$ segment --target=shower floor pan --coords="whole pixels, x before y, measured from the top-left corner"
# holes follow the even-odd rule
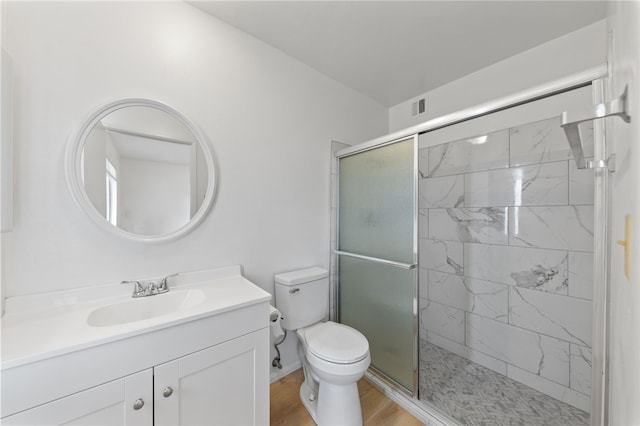
[[[428,402],[455,419],[463,425],[532,425],[557,426],[590,425],[590,417],[588,413],[555,399],[507,377],[425,341],[421,341],[420,356],[423,363],[420,373],[420,399]]]

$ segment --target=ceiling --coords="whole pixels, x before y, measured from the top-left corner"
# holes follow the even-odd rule
[[[327,1],[213,1],[195,0],[188,3],[258,38],[315,69],[389,107],[402,102],[525,50],[604,18],[606,5],[600,1]]]

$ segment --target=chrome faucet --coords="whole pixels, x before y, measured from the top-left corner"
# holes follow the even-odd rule
[[[133,283],[134,287],[132,297],[135,298],[150,296],[165,293],[169,291],[169,287],[167,282],[168,278],[173,277],[179,275],[176,273],[164,277],[158,285],[154,282],[148,282],[146,286],[138,280],[132,280],[130,281],[126,280],[121,282],[121,284],[128,284]]]
[[[167,282],[168,278],[174,277],[180,275],[177,273],[173,273],[175,274],[168,275],[164,277],[161,281],[160,285],[158,287],[158,292],[163,293],[169,291],[168,283]]]
[[[134,283],[134,289],[132,295],[133,298],[142,297],[146,295],[146,289],[141,285],[140,281],[136,280],[129,281],[125,280],[126,281],[121,281],[121,284],[127,284]]]
[[[155,295],[156,294],[160,294],[159,289],[154,282],[152,282],[148,284],[145,292],[146,293],[145,296]]]

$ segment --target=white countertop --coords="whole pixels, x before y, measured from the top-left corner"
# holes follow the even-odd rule
[[[145,298],[131,299],[132,284],[127,286],[118,284],[7,299],[5,313],[1,320],[2,342],[0,371],[43,359],[103,344],[255,304],[270,301],[271,295],[243,277],[240,265],[224,268],[184,273],[170,280],[170,292],[146,298],[158,298],[174,293],[196,289],[199,295],[204,295],[204,299],[198,304],[166,314],[128,323],[106,326],[90,326],[87,321],[91,312],[100,307],[132,300],[141,300]],[[265,328],[269,324],[265,317]]]

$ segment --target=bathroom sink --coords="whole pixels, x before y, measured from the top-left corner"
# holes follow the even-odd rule
[[[151,296],[133,299],[100,307],[93,310],[88,316],[87,321],[88,325],[95,327],[101,327],[110,326],[134,322],[148,319],[170,314],[195,307],[199,305],[205,301],[205,295],[203,291],[198,289],[189,289],[191,290],[177,291]]]

